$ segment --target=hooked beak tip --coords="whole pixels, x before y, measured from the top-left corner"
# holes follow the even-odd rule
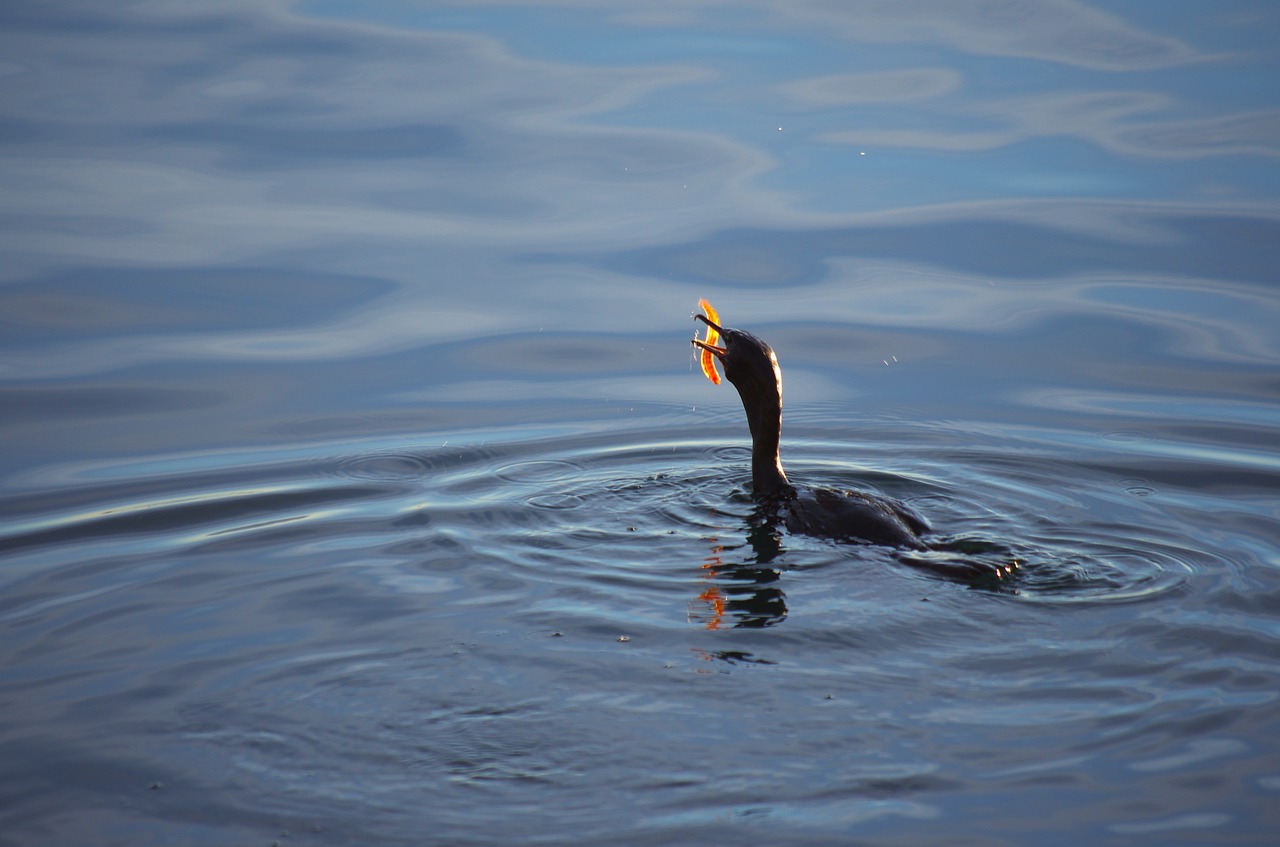
[[[728,350],[707,343],[698,339],[691,339],[691,344],[696,347],[709,352],[722,359],[726,354]]]
[[[695,314],[693,316],[695,320],[700,320],[708,326],[718,332],[723,333],[722,327],[708,319],[707,317],[702,314]]]

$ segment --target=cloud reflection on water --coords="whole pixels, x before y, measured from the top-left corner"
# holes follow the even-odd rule
[[[532,322],[562,332],[608,317],[619,330],[649,329],[690,284],[737,288],[816,286],[847,256],[910,273],[924,266],[980,277],[1043,279],[1104,270],[1269,282],[1280,237],[1274,204],[1257,202],[1253,160],[1276,156],[1277,113],[1238,97],[1223,105],[1198,101],[1162,69],[1223,67],[1222,56],[1079,2],[754,2],[735,24],[726,24],[724,3],[684,0],[624,11],[592,2],[512,3],[406,4],[378,9],[343,3],[177,5],[153,2],[109,7],[46,4],[7,12],[2,111],[6,277],[45,287],[72,327],[77,312],[113,304],[110,285],[77,304],[59,272],[249,266],[376,277],[394,292],[336,320],[227,327],[224,333],[166,337],[166,320],[134,319],[142,335],[131,348],[67,350],[27,374],[129,366],[155,359],[318,359],[372,355],[476,333],[523,330]],[[1125,169],[1163,157],[1213,159],[1219,195],[1126,196]],[[553,60],[519,48],[539,31],[503,31],[503,10],[574,8],[573,30],[541,32],[566,54]],[[1090,151],[1080,163],[1025,148],[1052,137],[1075,139]],[[876,146],[866,168],[832,160],[833,147]],[[612,44],[622,57],[614,62],[573,58]],[[445,31],[451,10],[466,9],[471,31]],[[768,42],[778,49],[733,52],[734,38]],[[1030,61],[1041,70],[1018,90],[1018,74]],[[1089,68],[1058,80],[1044,67]],[[906,45],[901,60],[879,51],[880,44]],[[744,70],[756,65],[768,82],[755,86]],[[915,166],[948,168],[940,180]]]
[[[673,218],[719,217],[733,198],[732,186],[763,167],[762,155],[732,141],[690,132],[594,127],[579,123],[585,116],[615,110],[660,89],[706,77],[694,67],[590,68],[516,58],[487,37],[436,33],[402,33],[228,8],[218,12],[157,19],[127,11],[89,39],[43,27],[38,33],[11,32],[6,54],[25,71],[8,77],[9,167],[21,169],[25,184],[8,196],[5,210],[18,217],[66,215],[121,221],[113,230],[92,235],[39,231],[9,245],[26,270],[77,255],[83,260],[152,264],[238,260],[273,249],[302,247],[327,240],[535,244],[611,238],[616,241],[671,227]],[[620,192],[636,214],[620,218],[615,212]]]
[[[1180,41],[1141,30],[1089,4],[1072,0],[862,0],[847,4],[810,0],[790,4],[767,0],[762,4],[781,17],[794,13],[854,42],[933,43],[968,53],[1049,61],[1098,70],[1133,70],[1181,64],[1199,58],[1195,50]]]
[[[937,45],[979,55],[1036,59],[1101,70],[1136,70],[1180,64],[1203,58],[1193,48],[1174,38],[1146,32],[1099,8],[1076,0],[844,0],[747,0],[730,4],[722,0],[655,0],[641,10],[612,8],[592,0],[483,0],[465,5],[497,7],[575,7],[629,26],[662,28],[724,25],[721,13],[732,7],[740,19],[760,21],[757,25],[768,30],[816,27],[827,35],[858,43],[897,43]],[[345,12],[354,16],[372,13],[340,2],[309,2],[305,8]],[[410,8],[462,5],[456,2],[399,4]],[[402,12],[393,13],[402,24],[409,18]]]
[[[1139,91],[1112,91],[1104,92],[1067,92],[959,105],[947,129],[930,130],[873,128],[824,132],[817,139],[831,144],[851,144],[889,148],[925,148],[944,151],[985,151],[1047,137],[1073,137],[1114,153],[1138,156],[1198,157],[1227,155],[1280,156],[1280,111],[1274,110],[1233,114],[1194,121],[1141,119],[1145,116],[1172,109],[1174,102],[1166,95]],[[994,126],[989,130],[969,131],[956,126]]]
[[[333,238],[531,243],[630,243],[745,220],[802,220],[810,216],[782,194],[764,189],[753,179],[779,165],[770,153],[734,137],[675,128],[607,126],[602,121],[658,94],[680,100],[679,88],[717,86],[715,69],[692,63],[614,67],[521,59],[489,37],[458,33],[408,32],[324,21],[232,3],[194,14],[146,4],[103,17],[91,39],[59,31],[55,15],[31,32],[13,31],[6,49],[12,69],[4,110],[28,186],[7,204],[16,216],[78,214],[122,223],[97,239],[48,232],[14,245],[33,264],[41,253],[142,262],[209,261]],[[1153,36],[1080,3],[916,2],[908,14],[899,3],[787,4],[791,26],[819,23],[840,37],[864,41],[940,42],[961,51],[1110,68],[1148,67],[1192,60],[1196,53],[1173,39]],[[1234,151],[1274,153],[1268,113],[1217,115],[1198,123],[1130,124],[1132,117],[1171,107],[1167,95],[1142,91],[1050,92],[1015,99],[973,101],[956,117],[970,127],[977,118],[994,124],[988,132],[896,128],[884,122],[854,132],[833,127],[813,134],[819,141],[981,151],[1049,134],[1068,133],[1115,151],[1202,155]],[[878,90],[841,94],[840,76],[799,79],[782,86],[800,99],[906,102],[962,86],[961,70],[936,68],[872,71],[843,81],[880,83]],[[763,13],[782,15],[772,4],[758,4]],[[695,15],[703,5],[681,3]]]

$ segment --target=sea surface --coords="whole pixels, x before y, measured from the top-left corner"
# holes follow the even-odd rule
[[[0,845],[1160,845],[1274,845],[1280,829],[1280,6],[1268,0],[742,0],[399,2],[43,2],[0,10]],[[690,346],[699,297],[775,347],[786,380],[783,458],[794,482],[895,496],[929,520],[931,549],[917,554],[790,535],[753,522],[747,426],[734,387],[704,380]],[[1007,578],[966,579],[974,564]]]

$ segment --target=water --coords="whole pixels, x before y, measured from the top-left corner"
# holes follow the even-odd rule
[[[1268,3],[702,4],[686,0],[622,10],[613,4],[132,4],[45,3],[2,12],[3,213],[0,316],[0,844],[1153,844],[1271,844],[1280,821],[1280,376],[1280,170],[1274,82],[1280,19]],[[702,380],[687,345],[699,296],[776,347],[786,378],[784,457],[793,480],[898,496],[932,522],[936,551],[912,555],[751,530],[746,429],[734,391]],[[977,585],[953,577],[957,563],[1016,566],[1015,578]]]

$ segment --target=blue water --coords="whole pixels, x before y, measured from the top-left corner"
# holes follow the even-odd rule
[[[1167,845],[1272,844],[1280,824],[1280,161],[1280,12],[1267,2],[697,3],[334,3],[24,4],[0,13],[0,844]],[[688,344],[699,297],[774,346],[785,374],[783,457],[793,481],[896,496],[930,520],[932,549],[918,554],[761,531],[753,526],[747,430],[734,389],[703,380]],[[978,582],[963,576],[973,563],[1015,575]]]

